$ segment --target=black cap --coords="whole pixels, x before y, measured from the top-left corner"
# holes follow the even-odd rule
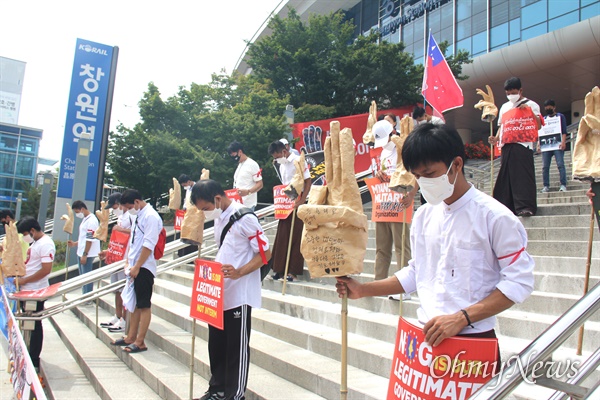
[[[111,208],[117,203],[121,204],[120,203],[121,197],[121,193],[117,192],[112,194],[108,197],[108,201],[107,205],[103,208],[107,209]]]

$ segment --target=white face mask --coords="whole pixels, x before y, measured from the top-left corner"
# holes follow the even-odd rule
[[[282,164],[284,164],[288,162],[287,159],[288,158],[282,157],[276,159],[277,163]]]
[[[427,119],[423,119],[425,120],[417,121],[417,125],[422,125],[428,122]]]
[[[438,177],[432,178],[421,177],[417,179],[421,192],[427,202],[433,205],[437,205],[448,198],[453,194],[458,172],[453,183],[450,183],[448,179],[448,173],[452,165],[451,164],[446,173]]]
[[[83,218],[84,216],[85,215],[81,212],[79,212],[74,215],[78,218]]]
[[[31,234],[29,235],[25,235],[23,236],[23,240],[25,243],[32,244],[34,241],[33,236],[32,238]]]
[[[217,201],[216,197],[214,200],[215,208],[212,210],[204,210],[205,217],[207,221],[211,220],[215,220],[221,216],[222,212],[221,208],[216,206],[217,202]]]
[[[115,209],[112,209],[112,213],[117,217],[119,217],[123,215],[123,210],[122,210],[119,208]]]
[[[135,216],[135,214],[136,216],[139,212],[140,211],[134,208],[131,209],[130,210],[129,208],[128,213]]]
[[[514,104],[515,103],[519,100],[520,96],[519,94],[510,94],[512,95],[507,95],[507,99]]]

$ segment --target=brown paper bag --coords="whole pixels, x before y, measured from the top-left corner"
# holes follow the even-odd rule
[[[66,203],[67,213],[68,214],[63,214],[60,219],[65,220],[65,224],[62,230],[70,235],[71,235],[73,231],[74,220],[74,216],[73,212],[69,203]]]
[[[573,153],[573,178],[581,181],[596,182],[600,182],[600,88],[596,85],[585,97],[585,114],[582,118],[579,124],[578,133]]]
[[[413,174],[406,170],[403,164],[402,157],[402,148],[405,141],[410,133],[413,129],[414,125],[413,119],[409,116],[404,116],[400,122],[400,136],[392,136],[392,142],[396,145],[397,157],[397,164],[396,169],[390,178],[389,189],[396,192],[405,193],[410,192],[415,186],[416,180]]]
[[[94,212],[99,221],[99,227],[94,233],[93,237],[99,240],[104,242],[107,240],[108,232],[109,210],[104,208],[107,202],[101,201],[101,209]]]
[[[169,201],[168,208],[172,210],[177,210],[181,208],[181,189],[180,184],[177,180],[176,178],[172,178],[173,182],[173,189],[169,189]]]
[[[184,243],[194,245],[201,245],[203,240],[203,234],[205,218],[204,212],[200,210],[194,205],[190,205],[186,210],[181,227],[181,241]]]
[[[12,221],[5,225],[6,229],[6,248],[4,249],[2,262],[1,266],[2,272],[5,276],[25,276],[25,262],[19,240],[19,236],[17,232],[16,224]]]

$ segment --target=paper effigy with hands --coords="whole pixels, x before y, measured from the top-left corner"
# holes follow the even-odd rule
[[[585,97],[585,109],[584,114],[579,123],[578,132],[573,153],[573,178],[581,181],[596,182],[600,182],[600,89],[597,85]]]
[[[180,184],[176,178],[172,178],[173,182],[173,189],[169,189],[169,201],[168,208],[172,210],[176,210],[180,209],[181,205],[181,191]]]
[[[66,203],[67,213],[68,214],[63,214],[60,219],[65,221],[65,224],[62,230],[70,235],[71,235],[73,231],[74,220],[74,216],[73,212],[69,203]]]
[[[304,152],[302,152],[299,158],[294,161],[295,168],[295,172],[289,185],[284,188],[284,194],[292,200],[296,200],[302,193],[304,189],[304,172],[307,167],[305,160]]]
[[[17,230],[16,223],[11,221],[9,224],[5,225],[6,229],[6,248],[4,248],[2,262],[1,266],[3,275],[6,276],[25,276],[25,263]]]
[[[210,179],[210,170],[203,168],[201,172],[201,175],[199,180],[206,180]]]
[[[396,169],[390,178],[389,189],[396,192],[405,193],[411,191],[415,186],[416,180],[413,174],[406,170],[403,164],[402,157],[402,148],[404,143],[414,126],[413,118],[409,116],[404,116],[400,122],[400,136],[392,136],[391,141],[395,144],[397,153],[397,164]]]
[[[108,235],[109,210],[104,208],[107,202],[101,201],[101,206],[100,210],[95,210],[95,214],[98,219],[99,223],[99,227],[94,233],[93,237],[101,241],[106,242]]]
[[[184,243],[194,245],[201,245],[203,240],[203,234],[205,218],[204,212],[193,205],[187,207],[181,226],[181,241]]]
[[[482,96],[484,100],[479,100],[479,102],[473,106],[476,108],[482,110],[481,120],[485,122],[491,122],[497,117],[498,113],[498,109],[495,104],[494,97],[491,87],[488,85],[486,85],[487,93],[480,89],[476,89],[476,93]]]
[[[298,207],[298,217],[304,221],[301,250],[307,264],[311,277],[342,276],[362,273],[367,243],[367,218],[363,211],[362,203],[354,171],[354,152],[351,129],[345,128],[341,133],[338,120],[330,123],[331,136],[326,139],[324,151],[327,186],[312,186],[308,204]]]
[[[370,146],[373,146],[375,142],[375,137],[373,131],[373,126],[377,121],[377,106],[375,101],[372,101],[371,105],[369,109],[369,114],[367,122],[367,128],[363,136],[363,143]]]

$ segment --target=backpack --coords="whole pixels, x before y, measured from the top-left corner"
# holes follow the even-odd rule
[[[161,259],[164,255],[164,251],[166,244],[167,235],[166,234],[166,229],[163,227],[159,234],[157,243],[156,243],[153,254],[155,260],[157,260]],[[138,221],[136,218],[135,225],[135,229],[140,229],[143,235],[144,234],[145,234],[143,230],[139,228]]]
[[[251,214],[258,218],[251,209],[244,207],[235,212],[230,218],[229,221],[222,231],[220,241],[219,247],[221,247],[227,234],[234,223],[240,219],[245,215]],[[267,263],[260,267],[260,276],[261,282],[267,276],[269,272],[272,268],[273,262],[273,256]]]

